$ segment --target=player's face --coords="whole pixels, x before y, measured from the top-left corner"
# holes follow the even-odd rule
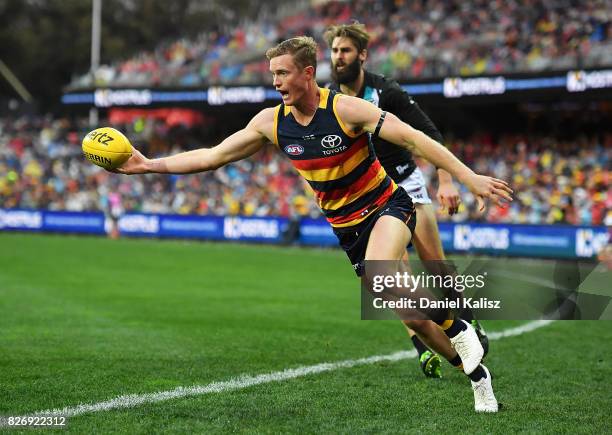
[[[302,98],[308,89],[310,82],[313,78],[314,74],[314,68],[310,66],[302,68],[296,65],[291,54],[284,55],[275,57],[270,60],[270,68],[273,78],[273,86],[280,92],[284,105],[293,105]]]
[[[347,37],[335,37],[332,43],[331,50],[331,65],[332,77],[335,82],[341,84],[346,84],[354,82],[358,78],[362,64],[366,58],[367,53],[365,49],[360,53],[352,40]]]

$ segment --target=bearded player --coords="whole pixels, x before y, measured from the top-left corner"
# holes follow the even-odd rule
[[[434,124],[413,99],[394,81],[365,70],[363,65],[367,58],[367,48],[370,37],[363,24],[356,22],[352,24],[333,25],[325,32],[324,37],[331,51],[331,68],[333,81],[329,87],[344,94],[359,97],[371,102],[383,110],[390,112],[411,126],[423,132],[436,141],[442,143],[442,136]],[[435,266],[446,260],[439,234],[434,210],[425,185],[425,180],[410,151],[378,137],[373,139],[376,154],[387,173],[398,185],[404,188],[414,203],[417,215],[417,224],[412,241],[420,258],[426,266]],[[457,212],[460,202],[459,193],[453,183],[452,177],[445,169],[437,168],[439,183],[437,198],[441,206],[445,207],[450,215]],[[411,328],[406,328],[419,354],[419,361],[424,374],[429,377],[441,377],[440,357],[427,348]],[[488,350],[488,339],[484,330],[468,308],[459,313],[462,318],[472,323],[487,354]],[[448,361],[456,366],[457,361]]]

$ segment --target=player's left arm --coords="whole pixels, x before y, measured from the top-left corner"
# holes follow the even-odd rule
[[[413,128],[392,114],[387,112],[383,120],[381,109],[369,102],[358,98],[341,95],[337,101],[336,108],[338,115],[346,126],[353,131],[366,131],[372,133],[378,130],[378,135],[383,139],[400,146],[404,147],[415,154],[423,157],[436,166],[447,171],[470,190],[477,198],[481,209],[485,208],[483,198],[488,198],[498,205],[502,205],[502,200],[512,201],[512,191],[506,182],[495,178],[476,174],[458,159],[446,148],[420,131]]]
[[[443,145],[443,136],[434,123],[420,107],[417,102],[400,87],[396,82],[392,82],[392,84],[386,89],[381,97],[381,102],[380,107],[393,113],[404,122],[416,129],[421,131],[439,143]],[[436,171],[438,176],[438,188],[436,196],[441,209],[447,209],[450,216],[457,213],[459,205],[461,201],[459,192],[453,181],[451,174],[442,168],[436,167]]]

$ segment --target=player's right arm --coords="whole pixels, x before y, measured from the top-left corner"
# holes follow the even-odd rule
[[[181,174],[187,174],[214,170],[226,164],[249,157],[260,149],[268,140],[273,141],[274,108],[269,108],[261,111],[252,119],[246,127],[230,136],[213,148],[205,148],[179,153],[174,155],[156,159],[149,159],[137,150],[133,148],[133,154],[127,162],[115,171],[124,174],[160,173]]]

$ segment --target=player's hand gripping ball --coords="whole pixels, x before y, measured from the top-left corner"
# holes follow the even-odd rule
[[[125,135],[113,128],[109,127],[102,127],[94,130],[87,134],[82,141],[82,149],[85,156],[89,161],[97,165],[106,169],[114,169],[120,166],[128,160],[132,154],[132,145]]]

